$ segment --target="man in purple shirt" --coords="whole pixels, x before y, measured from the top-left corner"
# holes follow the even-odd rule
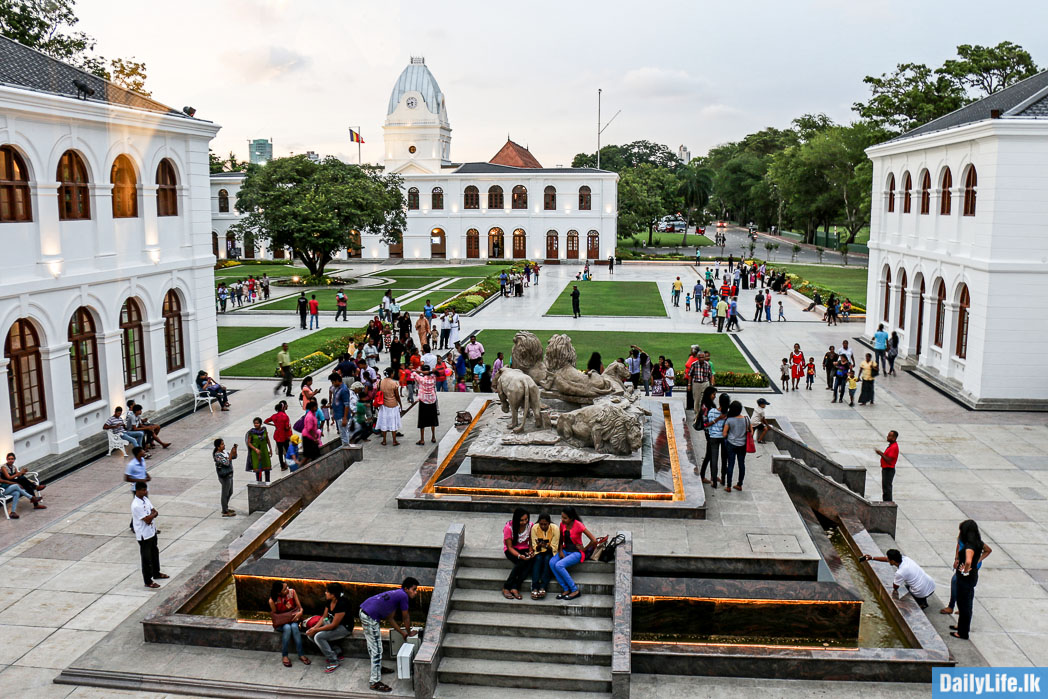
[[[484,351],[483,345],[477,341],[476,336],[471,336],[470,341],[465,348],[469,362],[471,368],[477,364],[482,358]]]
[[[415,598],[418,592],[418,580],[412,577],[406,577],[399,589],[383,592],[373,596],[361,603],[359,614],[371,662],[369,688],[374,691],[391,692],[392,688],[381,682],[381,670],[382,649],[380,624],[383,620],[389,623],[406,639],[416,634],[411,629],[409,606],[410,600]],[[401,624],[394,618],[398,609],[401,613]]]

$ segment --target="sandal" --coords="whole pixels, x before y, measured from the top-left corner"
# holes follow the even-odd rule
[[[546,590],[541,590],[538,595],[539,599],[544,599],[547,593]]]
[[[421,441],[416,442],[416,445],[424,445],[425,443],[425,441],[423,440],[419,440]]]
[[[299,658],[302,663],[302,664],[307,665],[307,666],[312,664],[309,658],[305,656],[300,656]]]
[[[518,592],[514,592],[513,595],[514,599],[518,600],[522,600],[523,599],[520,593]]]
[[[392,692],[392,688],[380,681],[380,682],[371,683],[369,686],[370,690],[386,693]]]
[[[945,607],[940,610],[940,614],[948,615],[952,615],[955,611],[950,607]]]
[[[282,659],[282,663],[285,667],[290,668],[292,665],[292,663],[288,657],[283,657]]]
[[[949,636],[962,640],[969,640],[969,638],[960,636],[956,631],[951,631]]]
[[[507,590],[503,589],[502,593],[505,599],[511,600],[515,599],[514,595]]]
[[[536,600],[540,599],[539,592],[535,590],[531,591],[531,598],[532,600]]]

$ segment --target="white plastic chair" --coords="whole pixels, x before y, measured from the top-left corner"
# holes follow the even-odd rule
[[[2,505],[6,519],[10,520],[10,515],[8,507],[8,503],[12,500],[12,496],[0,493],[0,505]]]
[[[200,403],[206,403],[208,406],[211,413],[213,414],[213,404],[217,399],[206,390],[202,390],[197,392],[194,398],[194,407],[193,411],[194,414]]]
[[[108,442],[107,456],[112,454],[113,450],[120,450],[122,454],[126,457],[127,453],[125,448],[128,443],[118,434],[113,432],[112,430],[104,430],[107,436]]]

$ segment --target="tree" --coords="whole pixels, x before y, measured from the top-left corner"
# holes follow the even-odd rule
[[[238,194],[236,208],[244,217],[230,229],[241,240],[248,234],[256,240],[268,240],[271,248],[290,247],[297,253],[313,277],[322,276],[326,265],[339,250],[360,248],[357,232],[378,233],[386,243],[398,242],[406,222],[401,176],[393,174],[384,175],[374,167],[350,165],[330,156],[317,164],[304,155],[272,159],[265,167],[251,167]]]
[[[209,170],[210,174],[214,174],[223,172],[223,160],[209,148]]]
[[[653,230],[658,217],[668,210],[675,210],[679,203],[678,182],[674,174],[665,168],[659,168],[647,162],[637,167],[625,169],[620,175],[618,190],[619,224],[618,228],[620,237],[628,237],[647,229],[649,246],[653,244]]]
[[[138,62],[133,59],[123,59],[117,58],[110,62],[109,78],[113,83],[147,97],[151,95],[150,91],[145,90],[146,66],[144,62]]]
[[[620,146],[616,145],[601,146],[601,169],[617,172],[647,163],[655,166],[674,170],[681,166],[681,161],[667,146],[645,140],[641,140]],[[572,167],[596,167],[596,153],[578,153],[572,161]]]
[[[1020,46],[1007,41],[991,47],[963,44],[957,47],[959,60],[948,59],[936,72],[952,79],[964,87],[978,90],[982,96],[990,95],[1039,72],[1030,54]]]
[[[872,94],[867,103],[857,102],[852,108],[864,119],[876,126],[890,132],[896,133],[908,131],[959,108],[970,101],[962,85],[952,76],[934,72],[925,64],[906,63],[898,65],[894,74],[884,74],[880,77],[866,76],[863,81],[870,86]]]
[[[695,213],[702,210],[708,203],[713,190],[713,171],[708,168],[702,167],[696,164],[689,164],[681,168],[678,173],[679,183],[678,192],[687,211],[686,224],[690,225],[695,217]],[[686,245],[687,225],[682,241],[682,245]]]

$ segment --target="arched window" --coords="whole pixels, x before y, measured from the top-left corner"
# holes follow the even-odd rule
[[[495,185],[488,189],[488,209],[503,209],[504,207],[503,189],[499,186]]]
[[[600,248],[599,232],[595,230],[590,230],[587,235],[587,259],[595,260],[599,258],[599,246]]]
[[[496,227],[489,230],[488,241],[489,245],[488,254],[489,258],[499,259],[504,257],[504,233],[502,229]]]
[[[120,321],[124,384],[125,389],[144,383],[146,379],[146,375],[144,355],[144,343],[141,308],[137,300],[129,298],[124,303],[121,309]]]
[[[80,307],[73,313],[68,328],[68,339],[71,344],[70,350],[71,372],[74,407],[79,407],[97,401],[100,396],[100,389],[96,335],[95,326],[90,312],[85,307]]]
[[[591,190],[589,186],[584,185],[579,188],[578,205],[578,210],[591,210]]]
[[[920,198],[921,196],[920,211],[920,215],[926,215],[930,213],[930,208],[931,182],[930,173],[926,170],[923,174],[921,182],[921,189]]]
[[[884,296],[882,318],[885,322],[889,322],[890,314],[891,286],[891,280],[892,280],[890,268],[886,268],[885,273],[884,292]]]
[[[0,146],[0,222],[23,222],[32,220],[31,203],[28,174],[24,161],[21,156],[12,146]]]
[[[433,187],[431,194],[431,206],[432,210],[443,210],[444,206],[444,195],[441,187]]]
[[[184,368],[185,364],[181,304],[178,294],[174,290],[170,290],[166,294],[163,305],[163,311],[166,359],[168,373]]]
[[[57,170],[56,178],[59,182],[59,220],[77,220],[90,219],[90,200],[87,171],[82,158],[75,151],[66,151],[61,157]]]
[[[213,231],[211,235],[212,237],[213,254],[217,259],[219,255],[219,241],[217,232]]]
[[[419,192],[418,188],[413,187],[408,189],[407,200],[407,204],[408,210],[419,210]]]
[[[959,296],[957,316],[956,341],[955,353],[958,358],[966,358],[967,342],[968,337],[969,321],[970,296],[967,285],[962,283]]]
[[[464,191],[464,201],[463,205],[464,209],[479,209],[479,191],[477,187],[472,185],[466,187]]]
[[[900,270],[899,293],[899,309],[897,326],[901,330],[905,329],[906,297],[908,281],[906,270]]]
[[[165,158],[159,162],[156,175],[157,193],[157,216],[178,216],[177,192],[177,182],[175,169],[170,159]]]
[[[566,235],[566,259],[579,259],[579,233],[575,230],[569,230]]]
[[[546,237],[546,259],[555,260],[559,258],[559,237],[556,230],[548,230]]]
[[[977,174],[974,166],[970,166],[965,177],[963,211],[963,216],[975,216],[976,207]]]
[[[941,183],[940,215],[950,215],[952,210],[952,186],[953,188],[952,174],[949,168],[946,168],[942,174]]]
[[[544,188],[544,210],[551,211],[555,211],[557,207],[556,200],[556,188],[551,185]]]
[[[924,278],[921,275],[920,280],[918,307],[918,318],[916,336],[916,355],[919,356],[923,345],[923,339],[924,329],[923,331],[924,310],[926,294],[926,287]]]
[[[112,214],[114,218],[137,217],[137,185],[135,172],[129,157],[120,154],[115,160],[111,170],[111,182],[113,186],[112,197]]]
[[[512,209],[528,209],[527,190],[523,185],[518,185],[513,187],[512,192]]]
[[[944,281],[940,281],[937,288],[935,328],[933,344],[937,347],[942,347],[944,339],[946,315],[945,310],[946,289]]]
[[[13,325],[8,334],[5,342],[4,355],[9,361],[8,372],[12,425],[14,432],[46,420],[46,408],[42,376],[42,362],[37,332],[30,322],[20,318]]]
[[[229,195],[227,189],[220,189],[218,192],[218,211],[221,213],[229,213]]]
[[[895,211],[895,195],[896,183],[894,174],[890,174],[888,181],[887,208],[887,212],[891,213]]]
[[[469,229],[466,234],[466,257],[470,259],[477,259],[480,257],[479,248],[479,231],[476,229]]]
[[[527,243],[526,234],[524,230],[520,228],[514,230],[512,239],[513,247],[513,258],[518,259],[522,259],[527,257],[527,250],[526,245]]]
[[[907,171],[904,175],[903,211],[904,214],[911,213],[912,180],[910,175]]]

